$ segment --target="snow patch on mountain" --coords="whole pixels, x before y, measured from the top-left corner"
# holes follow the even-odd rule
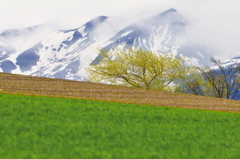
[[[121,37],[127,36],[127,35],[133,31],[134,30],[129,30],[131,31],[128,31],[122,34]]]

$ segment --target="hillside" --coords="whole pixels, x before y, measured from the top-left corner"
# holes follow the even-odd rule
[[[13,74],[5,73],[0,73],[0,93],[9,94],[29,95],[40,96],[60,97],[76,99],[80,99],[113,102],[142,104],[146,105],[163,106],[176,107],[187,108],[200,109],[220,111],[233,112],[240,113],[240,101],[199,96],[176,93],[147,90],[126,87],[86,82],[83,82],[68,80],[29,76]]]
[[[201,158],[216,159],[240,158],[240,138],[239,134],[240,130],[240,114],[234,113],[222,113],[211,111],[203,111],[191,109],[187,109],[164,107],[157,107],[142,105],[92,101],[80,100],[61,98],[42,97],[0,94],[0,158],[3,159],[70,159],[74,158],[87,159],[160,159],[197,159]]]

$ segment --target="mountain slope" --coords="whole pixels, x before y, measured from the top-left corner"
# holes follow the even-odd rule
[[[111,18],[104,16],[100,16],[92,20],[80,27],[75,29],[57,31],[38,26],[34,28],[23,30],[10,30],[3,32],[0,36],[0,71],[28,75],[77,80],[83,81],[88,79],[84,68],[90,64],[99,60],[99,56],[96,48],[101,47],[104,49],[114,49],[114,47],[118,47],[125,48],[129,47],[136,48],[140,48],[162,52],[171,52],[185,55],[186,56],[199,63],[204,63],[209,58],[209,54],[202,48],[194,44],[191,40],[188,34],[186,21],[182,15],[172,8],[156,16],[143,20],[121,29],[113,27],[117,25],[112,25]],[[6,42],[5,38],[10,39]]]
[[[5,72],[10,72],[13,70],[17,69],[17,60],[16,58],[23,52],[24,52],[33,47],[45,36],[53,29],[50,26],[46,25],[39,25],[41,26],[37,26],[21,29],[13,29],[7,30],[1,33],[0,36],[0,69],[1,69]]]
[[[206,62],[206,59],[209,59],[210,55],[202,48],[194,44],[191,40],[186,28],[187,26],[185,18],[179,13],[174,9],[172,8],[156,16],[140,21],[125,28],[120,31],[116,34],[109,40],[109,44],[102,49],[108,50],[116,48],[114,47],[119,47],[123,49],[129,47],[134,49],[139,47],[143,49],[166,53],[170,52],[175,53],[181,54],[194,60],[197,62],[202,64]],[[95,62],[97,62],[100,56],[95,59]]]
[[[91,59],[96,53],[96,48],[104,39],[98,35],[99,33],[98,26],[105,21],[109,17],[103,16],[99,16],[80,27],[75,29],[69,30],[52,31],[47,34],[37,41],[30,48],[30,46],[24,50],[17,51],[15,50],[2,53],[1,69],[5,72],[9,72],[21,74],[38,76],[59,78],[68,79],[81,80],[85,80],[85,77],[77,76],[78,72],[82,66],[85,67],[85,63]],[[23,32],[18,30],[14,31],[10,30],[8,35],[4,31],[2,34],[8,37],[16,32]],[[9,57],[13,54],[14,56],[13,58]],[[2,47],[5,48],[12,48],[10,47]],[[4,56],[6,53],[8,56]]]

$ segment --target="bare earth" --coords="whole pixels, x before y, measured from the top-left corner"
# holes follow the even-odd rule
[[[0,93],[8,94],[29,95],[41,96],[60,97],[77,99],[92,100],[113,102],[126,103],[133,103],[145,105],[163,106],[176,107],[198,109],[221,111],[229,112],[240,113],[240,101],[208,97],[189,95],[178,93],[165,92],[132,88],[127,87],[95,83],[74,81],[68,80],[37,77],[20,75],[4,73],[0,73]]]

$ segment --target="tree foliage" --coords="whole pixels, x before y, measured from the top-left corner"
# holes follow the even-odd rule
[[[206,66],[200,67],[191,65],[185,58],[177,56],[171,53],[158,53],[141,49],[134,50],[130,49],[124,50],[120,49],[116,49],[112,51],[105,51],[100,49],[101,58],[98,63],[93,64],[86,69],[89,75],[89,80],[93,82],[104,83],[108,83],[147,89],[153,89],[163,91],[182,92],[191,94],[216,97],[220,98],[235,99],[240,89],[240,63],[233,63],[233,64],[224,66],[220,61],[213,58],[210,59],[215,65],[215,67]]]
[[[132,49],[123,50],[121,49],[116,49],[112,51],[107,51],[99,50],[102,57],[99,61],[99,63],[92,64],[91,66],[86,69],[89,74],[89,80],[93,82],[102,82],[106,83],[117,84],[127,86],[131,86],[139,88],[154,89],[164,91],[181,91],[183,82],[181,81],[186,74],[188,68],[185,64],[184,58],[178,57],[169,52],[168,54],[162,53],[158,53],[141,49],[134,50]]]
[[[198,72],[193,73],[187,78],[185,78],[185,84],[184,88],[186,89],[186,92],[191,93],[197,95],[209,96],[221,98],[234,99],[236,96],[240,88],[240,80],[239,76],[240,70],[240,64],[236,62],[230,65],[224,66],[220,61],[213,58],[211,58],[211,61],[217,66],[213,67],[208,66],[202,67],[196,67],[198,71]]]

